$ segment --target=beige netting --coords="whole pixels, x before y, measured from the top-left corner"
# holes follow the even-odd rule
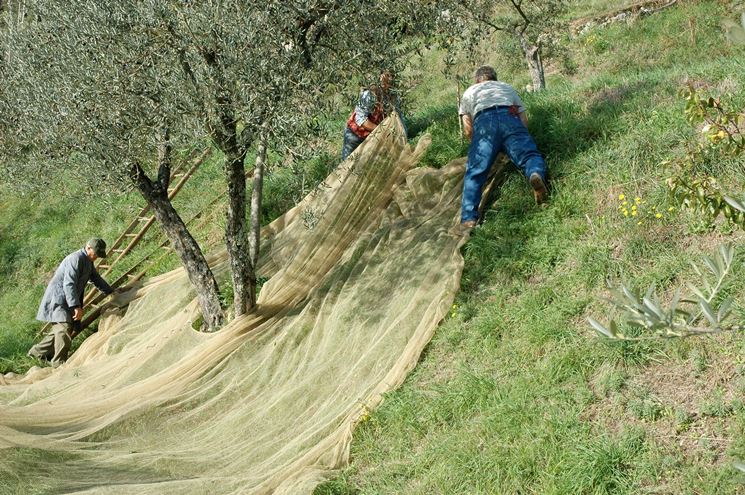
[[[402,383],[452,302],[459,283],[463,260],[458,250],[465,239],[457,231],[463,159],[440,170],[414,168],[429,141],[425,136],[414,151],[405,141],[398,118],[387,120],[314,194],[265,229],[261,274],[270,278],[260,293],[258,313],[236,320],[214,335],[192,331],[191,323],[198,313],[193,293],[182,269],[154,278],[130,295],[133,299],[124,316],[108,316],[65,365],[55,370],[48,368],[15,378],[0,378],[0,493],[124,493],[128,494],[307,493],[331,471],[347,461],[352,428],[360,417],[380,402],[383,393]],[[226,276],[225,256],[223,252],[209,260],[221,278]]]

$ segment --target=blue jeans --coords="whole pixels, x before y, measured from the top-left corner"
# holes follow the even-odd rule
[[[509,113],[509,109],[504,107],[496,107],[479,112],[474,119],[472,141],[469,149],[465,175],[462,202],[461,222],[478,219],[478,209],[481,199],[483,187],[488,175],[490,168],[499,152],[504,152],[528,179],[532,173],[538,173],[545,183],[546,177],[546,165],[527,129],[518,117]]]
[[[342,150],[342,161],[346,160],[349,155],[364,141],[364,139],[356,135],[349,127],[345,127]]]

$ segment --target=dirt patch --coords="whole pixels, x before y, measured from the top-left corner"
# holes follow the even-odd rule
[[[724,234],[717,230],[714,230],[708,233],[694,236],[688,236],[680,240],[681,249],[687,252],[691,251],[704,253],[710,256],[714,255],[717,251],[720,245],[725,244],[730,244],[737,245],[745,241],[745,234],[739,231],[733,234]],[[694,260],[697,262],[700,260]]]
[[[677,4],[677,0],[648,0],[644,1],[632,3],[626,7],[601,14],[586,17],[574,20],[570,24],[570,30],[575,36],[583,33],[595,26],[602,27],[615,22],[625,21],[627,22],[638,17],[652,14],[673,6]]]
[[[604,88],[597,92],[589,93],[585,93],[585,100],[588,108],[607,106],[613,106],[622,102],[624,98],[630,91],[629,87],[621,86],[613,87]]]
[[[729,77],[717,82],[714,82],[698,78],[685,76],[681,79],[680,86],[691,86],[697,91],[702,91],[715,97],[721,95],[733,93],[739,90],[741,86],[740,82],[736,79]]]
[[[715,396],[716,390],[723,390],[727,392],[721,398],[729,403],[734,397],[735,381],[739,375],[733,362],[719,358],[710,360],[710,364],[706,364],[705,370],[701,372],[696,372],[696,367],[703,366],[694,362],[698,359],[695,357],[679,364],[662,363],[647,367],[643,373],[638,375],[632,379],[631,386],[635,385],[645,388],[663,404],[673,404],[678,407],[684,408],[687,412],[701,416],[706,414],[700,410],[701,404]]]
[[[726,453],[731,441],[729,432],[733,414],[738,406],[737,399],[742,383],[742,377],[735,362],[717,352],[704,366],[700,362],[701,354],[694,355],[685,361],[674,363],[666,362],[653,364],[626,379],[618,390],[609,392],[601,385],[608,373],[607,367],[598,369],[597,375],[590,378],[589,385],[599,400],[585,410],[581,418],[597,425],[599,430],[618,435],[629,428],[643,428],[650,440],[663,449],[679,455],[688,461],[705,462],[715,466],[729,462]]]
[[[536,273],[532,274],[528,277],[527,282],[530,285],[543,285],[546,281],[546,276],[543,274],[539,273]]]

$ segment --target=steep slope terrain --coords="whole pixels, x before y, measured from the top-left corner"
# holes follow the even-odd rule
[[[705,95],[720,96],[729,108],[745,108],[745,49],[727,42],[721,22],[739,17],[741,2],[682,1],[657,13],[591,25],[565,41],[568,54],[548,61],[548,91],[523,97],[529,109],[530,127],[552,170],[552,197],[547,208],[535,208],[526,183],[514,173],[463,250],[466,261],[460,293],[414,372],[399,390],[388,394],[380,408],[362,417],[352,442],[352,465],[315,491],[320,494],[451,493],[738,493],[742,477],[732,463],[745,457],[745,409],[741,398],[745,385],[741,334],[721,335],[700,339],[613,343],[599,339],[585,318],[607,319],[606,284],[624,280],[641,289],[655,283],[664,301],[676,288],[697,279],[689,264],[726,241],[735,244],[737,261],[725,291],[736,298],[735,319],[744,320],[743,233],[735,227],[678,208],[668,202],[665,181],[672,172],[659,164],[684,153],[684,143],[697,143],[700,129],[686,124],[681,91],[690,85]],[[34,200],[0,193],[0,308],[5,322],[0,337],[0,371],[21,371],[34,363],[22,357],[33,340],[33,316],[46,279],[61,257],[92,234],[115,237],[134,211],[125,198],[93,212],[61,199]],[[422,162],[440,168],[467,150],[459,137],[455,101],[456,85],[440,75],[442,53],[428,52],[409,74],[415,83],[408,98],[408,125],[415,140],[428,131],[434,140]],[[279,170],[267,190],[272,218],[302,197],[300,180]],[[745,191],[745,171],[741,160],[720,155],[701,165],[729,191]],[[220,170],[206,165],[180,207],[198,210],[205,191],[220,192]],[[483,60],[494,64],[503,78],[521,89],[529,81],[520,64],[487,47]],[[625,2],[575,2],[576,17],[590,18],[621,10]],[[207,246],[219,243],[221,215],[218,208],[197,233]],[[309,166],[308,177],[322,178],[333,160],[323,159]],[[637,204],[636,215],[624,215],[624,201]],[[21,452],[18,463],[38,455],[38,451]]]
[[[735,319],[742,323],[745,298],[743,232],[739,228],[683,210],[668,202],[665,179],[674,172],[659,164],[684,154],[683,142],[697,143],[699,129],[686,124],[681,91],[691,84],[704,95],[719,96],[732,109],[745,108],[743,47],[729,43],[720,24],[724,18],[738,19],[743,6],[728,2],[682,2],[654,14],[588,28],[570,41],[573,75],[553,71],[546,93],[527,95],[531,131],[547,157],[553,178],[551,202],[546,209],[535,208],[527,186],[517,174],[510,179],[465,248],[466,263],[462,291],[413,374],[354,433],[351,467],[317,490],[316,494],[591,493],[740,493],[742,477],[732,463],[745,457],[745,410],[741,396],[745,387],[741,334],[682,340],[608,343],[587,325],[587,316],[607,321],[606,284],[626,281],[642,290],[654,282],[665,301],[677,287],[699,279],[689,265],[725,242],[736,245],[736,263],[725,292],[738,300]],[[732,193],[745,191],[745,164],[722,154],[701,165]],[[447,115],[436,130],[457,140],[454,102],[430,109]],[[447,153],[435,134],[433,150]],[[506,77],[518,87],[525,76]]]

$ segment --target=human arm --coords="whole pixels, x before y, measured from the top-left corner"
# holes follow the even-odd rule
[[[107,295],[115,294],[119,291],[115,291],[97,272],[94,267],[91,273],[89,279],[97,289]],[[73,329],[71,335],[72,339],[82,331],[81,325],[84,314],[84,309],[82,305],[73,308]]]
[[[73,321],[81,321],[84,314],[84,312],[82,306],[77,306],[73,308],[72,307],[73,314],[72,312],[72,317]]]
[[[360,126],[367,130],[371,131],[375,129],[378,125],[374,123],[368,119],[366,119]]]
[[[82,301],[77,287],[80,274],[80,268],[77,262],[77,258],[71,258],[69,257],[62,261],[61,271],[62,269],[62,290],[66,305],[72,312],[72,319],[76,321],[82,318]]]
[[[98,273],[94,268],[91,274],[90,280],[96,288],[105,294],[109,295],[115,291],[111,287]]]
[[[519,95],[513,90],[513,105],[517,106],[517,110],[520,120],[527,129],[528,123],[526,109]]]
[[[365,90],[361,93],[359,101],[355,108],[355,121],[358,126],[367,130],[372,131],[378,126],[368,118],[372,114],[377,101],[372,91],[368,90]]]
[[[466,138],[470,141],[472,138],[473,129],[471,116],[467,114],[461,115],[463,128],[463,132]]]
[[[472,116],[474,112],[473,95],[473,91],[472,87],[466,90],[459,102],[459,106],[458,110],[464,136],[470,141],[472,139],[473,125],[473,118]]]

